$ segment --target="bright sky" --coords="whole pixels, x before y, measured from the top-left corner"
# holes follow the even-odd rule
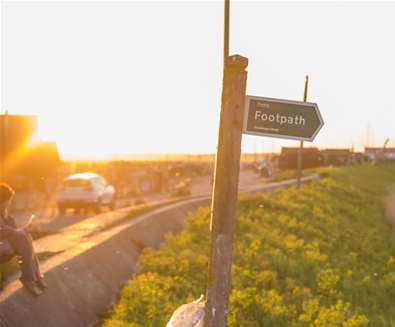
[[[1,68],[1,109],[17,114],[33,114],[39,117],[41,139],[56,141],[63,156],[97,156],[132,153],[212,153],[216,151],[222,77],[223,27],[223,2],[12,2],[2,1]],[[302,100],[304,76],[310,74],[309,101],[318,103],[326,124],[312,144],[321,147],[360,147],[367,143],[383,144],[386,137],[390,138],[390,145],[395,145],[395,105],[394,101],[395,79],[395,3],[280,3],[232,1],[230,53],[249,57],[247,94],[296,100]],[[252,136],[243,136],[243,152],[278,150],[281,145],[297,145],[298,142]]]

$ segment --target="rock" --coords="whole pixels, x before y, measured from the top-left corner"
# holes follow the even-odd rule
[[[202,298],[192,303],[186,304],[179,307],[173,314],[170,320],[165,327],[204,327],[205,303],[199,302]]]

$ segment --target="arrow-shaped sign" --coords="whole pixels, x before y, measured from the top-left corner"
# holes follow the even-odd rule
[[[248,134],[272,137],[309,141],[313,141],[315,137],[324,124],[324,123],[316,103],[286,100],[251,96],[246,96],[246,102],[244,116],[244,126],[243,133]]]

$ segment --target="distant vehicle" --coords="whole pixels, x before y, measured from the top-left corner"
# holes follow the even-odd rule
[[[260,175],[260,177],[270,178],[272,175],[273,174],[271,166],[268,161],[264,160],[263,160],[257,165],[257,169]]]
[[[96,173],[85,173],[80,173],[71,175],[64,180],[57,196],[57,205],[60,213],[64,213],[69,208],[73,208],[77,210],[92,208],[98,214],[101,210],[102,206],[108,206],[112,211],[115,207],[116,199],[116,192],[113,186],[109,185],[103,177],[97,174]]]

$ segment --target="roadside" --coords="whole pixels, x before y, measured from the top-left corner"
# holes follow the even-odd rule
[[[42,259],[42,270],[50,287],[46,293],[38,299],[33,299],[26,294],[17,280],[19,274],[14,274],[8,281],[4,289],[0,294],[0,327],[4,320],[10,326],[25,326],[25,321],[34,321],[41,326],[53,326],[55,321],[57,326],[85,326],[93,324],[98,313],[107,311],[114,302],[121,285],[139,270],[137,262],[143,248],[160,246],[165,239],[165,235],[169,233],[176,234],[184,228],[186,218],[200,208],[209,206],[211,198],[210,194],[181,199],[171,204],[167,204],[142,214],[138,214],[132,219],[123,219],[130,208],[121,209],[93,217],[62,229],[60,233],[44,237],[34,241],[36,251]],[[287,180],[279,183],[240,185],[239,193],[270,192],[274,190],[295,185],[295,180]],[[307,182],[318,179],[316,175],[303,180]],[[15,313],[20,307],[27,308],[22,312]],[[51,310],[51,318],[46,314]]]
[[[70,211],[63,215],[59,215],[57,211],[54,196],[51,200],[44,208],[37,210],[32,209],[29,211],[18,211],[13,213],[19,226],[23,226],[33,213],[36,217],[31,226],[31,230],[34,240],[53,233],[61,232],[62,229],[80,222],[97,216],[97,214],[89,211],[81,213],[77,213]],[[166,192],[145,194],[136,196],[124,197],[117,200],[117,210],[127,208],[138,208],[142,205],[147,205],[177,199],[174,188]],[[211,180],[212,176],[203,176],[186,179],[181,183],[185,183],[187,188],[190,192],[190,196],[196,196],[210,194],[212,189]],[[254,171],[242,171],[240,174],[240,188],[245,187],[261,183],[259,176]],[[103,212],[99,215],[107,214],[111,217],[113,216],[108,208],[103,208]]]
[[[34,245],[37,253],[46,252],[55,252],[64,251],[78,244],[83,239],[88,239],[92,236],[110,228],[118,225],[149,211],[174,203],[184,201],[198,197],[205,197],[209,198],[211,195],[211,186],[209,182],[209,178],[199,178],[190,185],[191,195],[187,197],[172,197],[170,193],[153,194],[149,196],[145,197],[145,204],[130,206],[112,211],[104,212],[100,214],[81,218],[73,220],[73,217],[61,217],[57,219],[63,222],[70,218],[70,223],[60,228],[52,231],[57,235],[49,235],[34,241]],[[261,187],[263,186],[256,174],[249,172],[241,174],[240,193],[247,188]]]
[[[68,225],[52,231],[46,235],[43,232],[42,237],[34,241],[35,250],[38,255],[41,262],[43,263],[49,259],[61,253],[65,253],[69,250],[75,255],[95,243],[91,240],[96,235],[102,234],[102,232],[109,231],[120,228],[124,223],[127,224],[135,218],[139,218],[146,213],[180,202],[199,199],[211,199],[211,186],[208,179],[201,178],[191,186],[191,197],[172,198],[168,194],[154,195],[147,199],[145,204],[123,208],[93,216],[80,218],[65,217],[59,219],[71,219]],[[280,182],[263,184],[255,173],[248,171],[241,174],[239,189],[239,193],[253,192],[258,191],[270,191],[279,188],[291,186],[296,180],[291,180]],[[18,279],[17,275],[7,277],[8,282]],[[312,176],[305,179],[316,178],[316,176]]]
[[[165,193],[158,193],[146,194],[144,198],[140,197],[123,198],[117,209],[113,211],[106,209],[100,214],[94,214],[90,212],[82,214],[67,213],[66,215],[51,215],[49,211],[37,213],[37,217],[30,228],[30,231],[34,239],[34,246],[40,261],[43,262],[56,255],[62,253],[88,241],[95,235],[130,220],[147,212],[177,202],[200,196],[210,196],[212,188],[209,175],[191,179],[188,183],[188,188],[190,191],[190,196],[182,197],[173,197],[173,190]],[[18,278],[15,272],[19,270],[16,260],[15,259],[6,264],[0,265],[0,287],[3,283],[2,278],[6,277],[8,283]],[[257,174],[251,171],[243,171],[240,175],[240,189],[247,187],[262,185]],[[25,212],[20,212],[16,217],[20,226],[23,225],[30,215]],[[139,202],[143,204],[134,204]]]

